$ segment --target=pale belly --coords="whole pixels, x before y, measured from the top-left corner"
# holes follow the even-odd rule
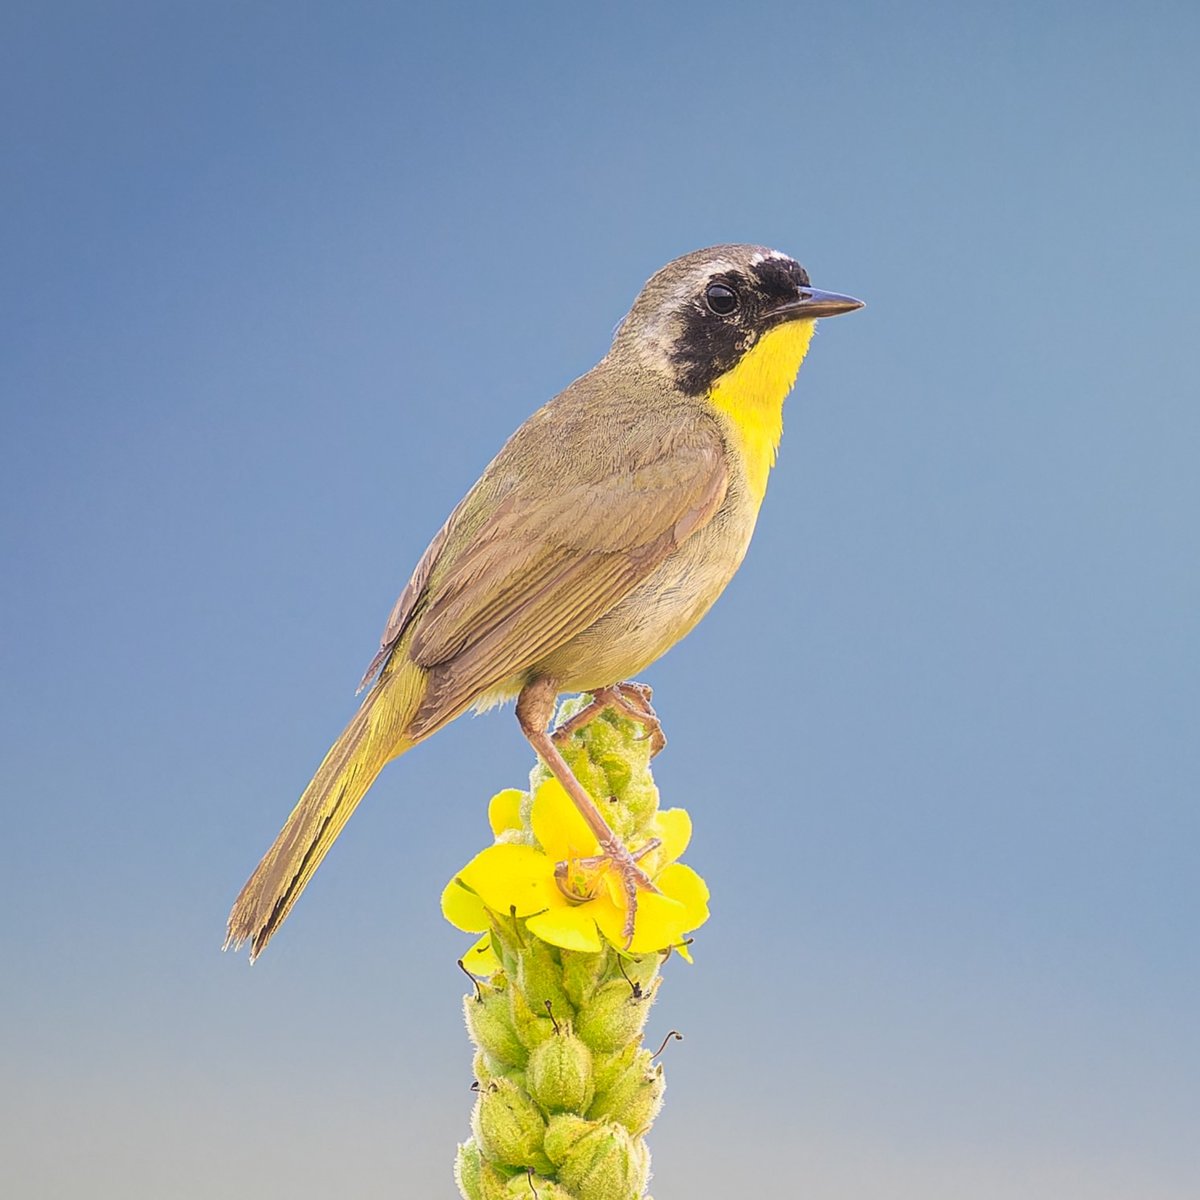
[[[636,676],[696,626],[727,585],[744,557],[755,523],[758,507],[730,496],[710,523],[690,538],[629,595],[594,624],[548,655],[524,679],[552,678],[563,692],[588,691]]]

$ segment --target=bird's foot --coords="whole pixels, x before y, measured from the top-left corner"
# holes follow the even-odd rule
[[[660,846],[660,839],[654,838],[634,854],[614,835],[603,844],[603,853],[582,859],[559,862],[555,869],[556,884],[566,897],[576,903],[594,899],[604,885],[603,875],[612,870],[618,877],[620,890],[624,903],[625,916],[622,933],[626,949],[633,942],[639,891],[659,892],[648,873],[639,865],[640,860]]]
[[[650,739],[652,758],[665,748],[667,741],[660,722],[651,704],[652,690],[648,685],[632,682],[623,682],[593,691],[592,699],[585,707],[554,729],[552,736],[560,744],[568,739],[578,730],[590,723],[606,710],[612,710],[643,726],[643,737]]]

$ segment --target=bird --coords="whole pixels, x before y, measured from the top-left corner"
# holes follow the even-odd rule
[[[631,938],[638,891],[654,887],[573,774],[558,747],[565,735],[610,707],[640,722],[658,749],[664,743],[647,687],[630,681],[693,629],[728,584],[747,551],[782,436],[784,403],[808,351],[816,321],[863,307],[856,298],[815,289],[798,260],[764,246],[728,243],[679,256],[650,277],[617,327],[605,357],[532,415],[513,433],[430,542],[390,613],[376,653],[361,682],[362,704],[329,750],[273,843],[238,895],[228,918],[226,948],[249,942],[251,962],[265,949],[382,768],[465,712],[513,700],[523,735],[569,794],[620,878],[628,901],[625,933]],[[590,694],[585,709],[556,731],[550,728],[560,695]]]

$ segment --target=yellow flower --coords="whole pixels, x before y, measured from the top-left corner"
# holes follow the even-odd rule
[[[492,927],[488,911],[525,918],[528,930],[544,941],[573,951],[598,952],[603,948],[601,935],[614,945],[636,955],[675,947],[690,962],[683,936],[708,920],[708,889],[700,875],[677,861],[691,838],[691,819],[683,808],[660,811],[651,823],[646,837],[661,843],[638,861],[659,890],[638,892],[633,939],[626,948],[624,933],[627,905],[620,878],[603,856],[598,842],[559,783],[551,777],[538,788],[532,804],[531,823],[537,846],[504,840],[478,854],[448,885],[442,896],[442,912],[451,923],[467,932],[483,932]],[[493,831],[498,838],[509,838],[518,825],[520,793],[500,792],[488,809]],[[467,956],[482,961],[491,939],[485,935]],[[561,881],[556,869],[565,863]]]

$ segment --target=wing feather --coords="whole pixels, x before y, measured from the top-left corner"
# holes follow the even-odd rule
[[[406,656],[430,673],[428,692],[411,728],[415,736],[431,730],[504,681],[519,676],[609,611],[719,508],[728,486],[723,447],[718,428],[684,413],[677,420],[650,419],[614,438],[613,430],[563,414],[555,430],[550,405],[510,440],[430,545],[396,605],[367,679],[402,645]],[[568,457],[555,453],[555,434],[575,440],[576,453]]]

